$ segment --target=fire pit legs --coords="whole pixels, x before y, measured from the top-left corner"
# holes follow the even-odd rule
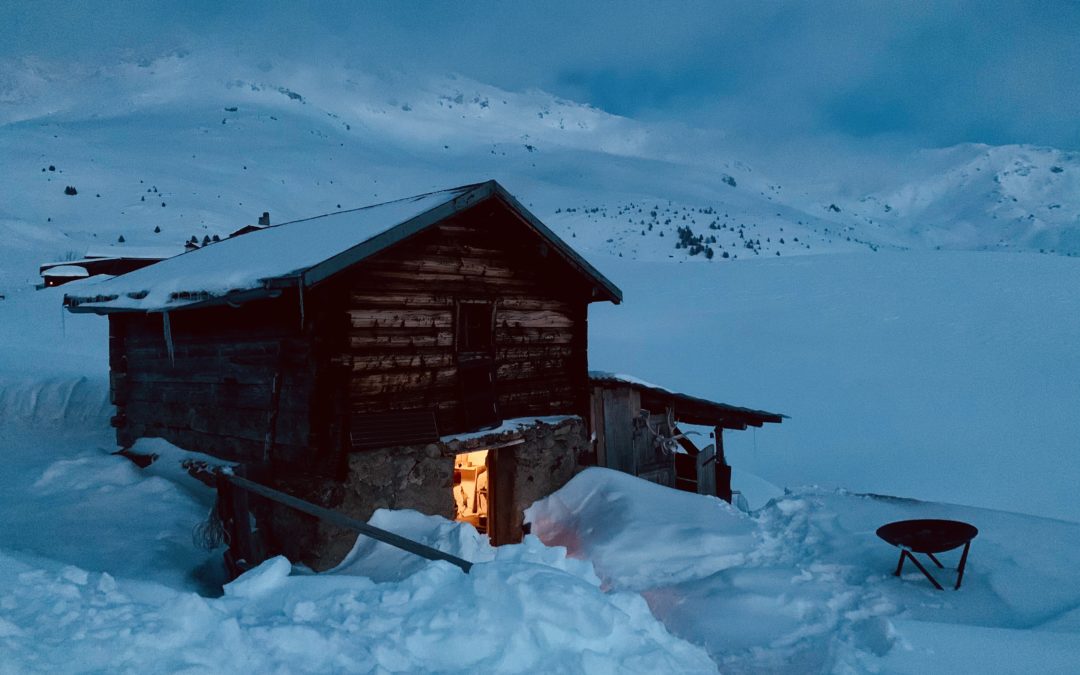
[[[915,557],[912,553],[905,549],[901,549],[901,553],[899,562],[895,576],[900,576],[905,559],[905,557],[909,558],[930,582],[939,590],[945,590],[937,581]]]
[[[970,539],[965,545],[963,550],[958,568],[958,578],[954,590],[958,590],[960,588],[963,577],[970,545]]]

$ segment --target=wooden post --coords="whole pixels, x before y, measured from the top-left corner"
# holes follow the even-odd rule
[[[731,467],[727,464],[725,454],[723,442],[723,427],[717,425],[714,430],[716,453],[715,471],[716,483],[716,496],[730,503],[732,502],[731,476]]]
[[[230,549],[234,548],[233,543],[235,543],[235,551],[233,558],[238,569],[242,572],[254,567],[262,561],[256,560],[255,549],[250,524],[249,496],[247,490],[231,489],[228,492],[230,497],[233,526],[233,537]],[[241,464],[234,468],[237,476],[244,477],[246,472]]]
[[[488,522],[488,530],[493,546],[521,542],[520,514],[514,514],[514,495],[517,461],[515,451],[509,448],[501,449],[494,448],[489,450],[487,458],[489,483]]]

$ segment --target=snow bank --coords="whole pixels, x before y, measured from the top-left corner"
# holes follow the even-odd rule
[[[571,556],[591,560],[601,578],[618,588],[639,590],[699,577],[742,563],[753,546],[756,527],[751,519],[717,498],[672,490],[610,469],[590,468],[581,473],[554,494],[537,502],[526,511],[525,521],[532,524],[532,531],[548,544],[566,547]],[[658,546],[666,552],[662,558],[655,555]]]
[[[671,490],[604,469],[589,469],[528,511],[534,533],[548,544],[568,546],[570,555],[590,560],[609,589],[641,591],[653,612],[672,633],[706,649],[722,670],[738,672],[972,672],[960,666],[964,659],[950,656],[937,665],[931,654],[955,643],[956,654],[973,653],[998,630],[1018,651],[971,663],[994,663],[1007,672],[1060,671],[1064,653],[1080,654],[1080,589],[1072,579],[1080,560],[1080,525],[996,511],[808,488],[781,496],[748,517],[710,498]],[[974,523],[981,531],[972,546],[962,590],[939,592],[910,566],[902,580],[893,577],[898,551],[874,536],[875,529],[886,522],[909,518],[950,518]],[[949,569],[933,570],[948,587],[954,580],[959,551],[938,556]],[[929,624],[947,624],[949,639],[935,638]],[[1047,636],[1023,634],[1029,630],[1054,632]]]
[[[85,425],[99,427],[106,424],[114,409],[109,400],[107,379],[103,377],[54,377],[10,376],[0,372],[0,424],[26,425],[41,427],[58,427],[66,425]]]
[[[192,528],[206,518],[213,496],[206,487],[200,496],[172,481],[140,470],[130,460],[111,454],[116,448],[108,426],[76,431],[0,424],[0,451],[4,455],[0,478],[0,553],[24,552],[93,571],[106,571],[116,577],[131,577],[165,583],[177,589],[207,591],[215,581],[220,585],[220,572],[215,572],[216,556],[207,568],[211,555],[192,544]],[[6,589],[0,584],[0,603]]]
[[[37,291],[28,291],[0,302],[0,425],[30,425],[42,428],[68,425],[105,426],[113,409],[108,397],[108,374],[107,323],[98,317],[67,316],[61,305],[62,289],[53,288]]]
[[[155,672],[529,672],[575,673],[668,672],[716,672],[705,652],[672,636],[653,618],[643,598],[633,593],[601,593],[596,579],[583,564],[530,538],[525,544],[501,548],[494,560],[477,564],[469,575],[446,563],[430,563],[398,582],[381,583],[348,574],[291,576],[288,560],[274,557],[227,586],[223,598],[209,599],[150,583],[128,583],[106,574],[0,554],[0,651],[7,653],[0,672],[70,672],[92,670]]]

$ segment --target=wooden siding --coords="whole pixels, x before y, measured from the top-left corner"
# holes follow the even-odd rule
[[[433,410],[441,435],[466,431],[457,342],[460,304],[485,301],[495,307],[489,353],[480,355],[494,376],[497,413],[504,418],[573,413],[588,416],[587,309],[594,288],[502,202],[492,199],[428,229],[304,292],[304,324],[301,328],[300,297],[288,290],[278,299],[254,301],[241,306],[182,310],[170,313],[174,354],[170,361],[160,314],[110,316],[113,395],[118,405],[118,441],[126,446],[142,435],[163,437],[185,448],[235,460],[261,460],[273,434],[271,460],[313,471],[339,476],[347,466],[352,421],[368,413]],[[477,353],[466,355],[474,365]]]
[[[184,448],[234,460],[261,460],[272,442],[274,459],[294,460],[304,455],[309,444],[310,391],[313,379],[309,363],[310,345],[300,335],[298,304],[295,297],[231,308],[208,309],[196,312],[174,312],[169,315],[173,352],[170,358],[161,315],[118,314],[110,316],[110,355],[113,402],[119,407],[116,423],[120,445],[129,445],[140,436],[159,436]]]
[[[346,364],[351,376],[345,389],[352,413],[373,412],[389,409],[429,408],[435,410],[441,434],[464,431],[461,388],[456,351],[458,306],[461,302],[486,301],[495,304],[494,342],[490,356],[494,373],[498,412],[502,418],[568,413],[587,414],[587,303],[589,292],[556,256],[546,256],[543,243],[498,202],[489,202],[445,222],[357,266],[326,292],[341,295],[346,305],[345,338],[336,360]]]

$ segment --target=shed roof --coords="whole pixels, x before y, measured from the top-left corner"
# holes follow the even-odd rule
[[[500,199],[579,272],[594,282],[597,300],[621,301],[622,292],[526,209],[494,180],[275,225],[194,250],[65,296],[65,304],[71,311],[105,313],[128,311],[158,312],[224,303],[235,303],[272,295],[284,287],[310,287],[387,248],[489,198]]]
[[[762,427],[764,423],[780,423],[788,417],[782,414],[719,403],[673,391],[628,375],[599,371],[589,371],[591,385],[610,388],[627,387],[637,390],[641,396],[641,404],[643,408],[659,412],[670,406],[674,408],[677,420],[689,424],[716,426],[732,429],[744,429],[748,426]]]
[[[45,269],[41,272],[41,276],[46,277],[76,277],[81,278],[90,276],[88,272],[84,267],[71,264],[59,265]]]

